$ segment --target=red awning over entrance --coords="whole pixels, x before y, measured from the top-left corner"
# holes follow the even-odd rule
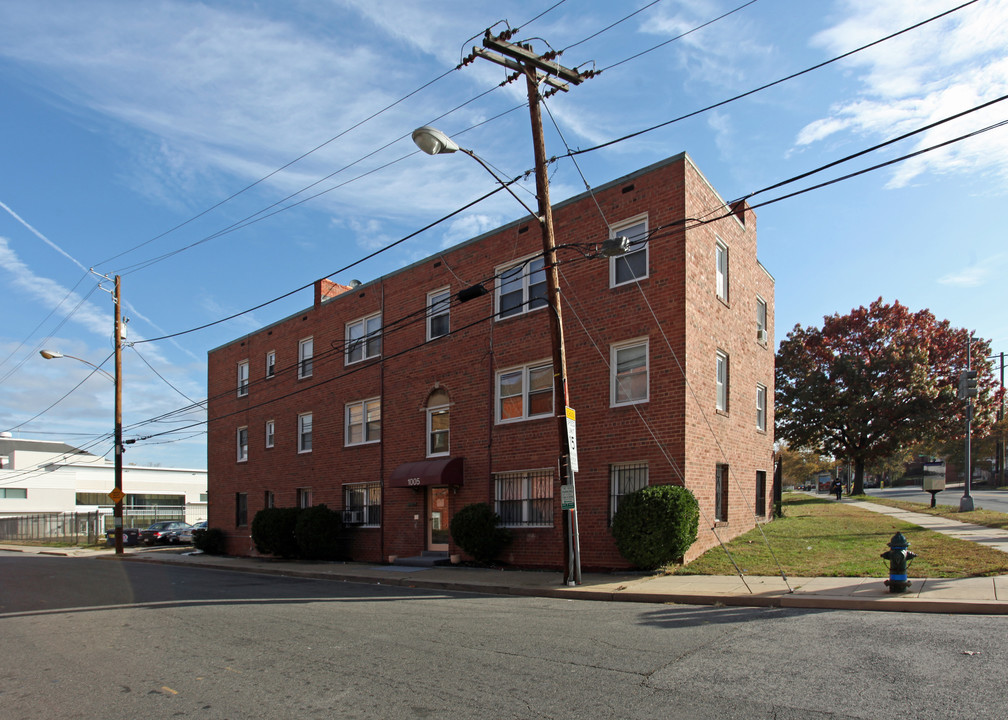
[[[387,487],[419,487],[463,484],[463,457],[446,457],[401,464],[391,473]]]

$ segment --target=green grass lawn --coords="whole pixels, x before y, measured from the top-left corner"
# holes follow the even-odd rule
[[[785,575],[799,577],[835,576],[846,577],[887,577],[889,564],[880,557],[895,531],[902,532],[918,557],[909,564],[909,577],[963,577],[1008,574],[1008,554],[983,546],[903,523],[894,518],[833,501],[802,494],[789,493],[784,496],[784,516],[739,537],[727,543],[727,552],[719,545],[684,567],[667,567],[669,573],[704,575],[733,575],[737,573],[727,553],[746,575],[779,575],[782,568]],[[965,517],[971,513],[957,513],[953,519],[977,523]]]

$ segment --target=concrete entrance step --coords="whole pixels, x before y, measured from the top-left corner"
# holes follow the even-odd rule
[[[450,564],[450,560],[448,552],[431,551],[423,551],[420,556],[406,557],[398,557],[393,564],[418,567],[432,567],[438,565],[445,565]]]

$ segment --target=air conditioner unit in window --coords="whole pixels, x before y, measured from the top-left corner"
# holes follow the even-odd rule
[[[364,523],[364,514],[363,510],[343,510],[343,521],[344,525],[360,525]]]
[[[768,334],[766,329],[759,329],[757,332],[757,340],[759,343],[766,344],[768,341]]]

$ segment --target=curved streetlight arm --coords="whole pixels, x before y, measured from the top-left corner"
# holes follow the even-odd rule
[[[107,371],[89,361],[82,358],[62,353],[58,351],[46,350],[40,350],[40,355],[46,360],[54,359],[67,358],[79,361],[93,368],[104,376],[115,384],[115,378]]]
[[[533,210],[511,189],[509,184],[500,178],[474,151],[461,147],[443,132],[431,126],[423,126],[415,130],[412,134],[413,141],[423,152],[432,155],[453,153],[459,151],[469,156],[475,160],[510,194],[534,217],[541,223],[543,219],[537,212]]]

